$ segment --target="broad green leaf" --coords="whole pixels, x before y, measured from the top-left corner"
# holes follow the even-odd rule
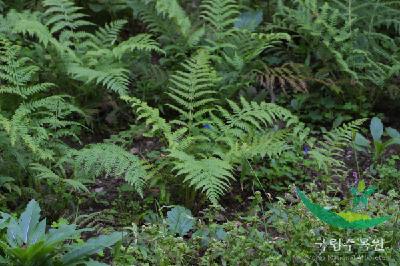
[[[373,117],[371,121],[370,128],[371,133],[374,140],[375,141],[380,141],[383,134],[383,125],[381,121],[378,117]]]
[[[102,263],[97,261],[91,260],[89,261],[84,263],[85,266],[109,266],[109,264]]]
[[[109,235],[102,235],[98,237],[89,239],[86,243],[77,245],[75,247],[62,257],[61,261],[66,265],[70,265],[77,262],[86,257],[97,253],[107,248],[112,246],[119,241],[121,241],[125,234],[120,232],[115,232]]]
[[[38,203],[33,199],[28,203],[28,204],[25,211],[21,214],[19,221],[19,226],[21,227],[22,235],[22,239],[24,243],[28,244],[30,239],[32,236],[36,227],[39,223],[40,216],[40,212],[41,210]]]
[[[29,244],[34,244],[38,242],[39,241],[44,240],[45,236],[46,224],[46,219],[43,219],[36,227],[34,231],[30,237],[28,245]]]
[[[389,127],[385,129],[388,135],[392,138],[400,138],[400,134],[396,129]]]
[[[15,247],[20,246],[23,244],[22,238],[23,240],[23,232],[17,221],[13,218],[11,218],[7,228],[7,241],[11,247]]]
[[[46,243],[50,245],[67,240],[71,239],[77,236],[82,232],[88,230],[76,230],[76,225],[70,224],[72,225],[68,225],[62,224],[59,228],[55,229],[50,229],[47,236]]]
[[[0,212],[1,217],[0,222],[0,230],[6,228],[8,224],[8,220],[9,221],[11,216],[9,214]]]
[[[226,239],[227,235],[227,234],[223,228],[219,227],[216,231],[216,237],[217,239],[222,241]]]
[[[355,142],[356,145],[363,147],[369,147],[370,145],[370,141],[367,139],[362,135],[358,133],[356,133],[354,142]]]
[[[387,147],[393,145],[400,145],[400,138],[393,138],[389,140],[385,143],[385,147]]]
[[[166,220],[170,231],[175,234],[180,234],[178,235],[183,236],[187,234],[194,226],[194,219],[191,213],[191,211],[181,206],[176,206],[178,207],[175,207],[171,210],[167,212],[167,218]]]

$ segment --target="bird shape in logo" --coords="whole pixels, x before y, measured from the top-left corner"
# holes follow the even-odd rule
[[[316,217],[327,224],[337,228],[350,229],[365,229],[373,227],[385,222],[391,218],[391,216],[380,217],[372,218],[368,215],[349,211],[345,212],[336,213],[325,208],[319,205],[312,202],[300,189],[296,188],[297,193],[299,197],[302,201],[307,209]],[[358,184],[357,188],[353,187],[350,191],[354,197],[353,201],[353,205],[357,208],[357,206],[362,205],[366,206],[368,202],[368,197],[374,193],[375,189],[374,187],[365,188],[365,183],[362,179]]]

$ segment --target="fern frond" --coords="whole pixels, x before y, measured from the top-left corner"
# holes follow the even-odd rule
[[[163,53],[163,51],[159,48],[159,44],[151,38],[151,35],[147,34],[139,34],[119,44],[113,49],[113,53],[116,58],[121,59],[124,54],[128,52],[139,51],[149,52],[148,53],[155,51],[153,52]]]
[[[226,121],[221,124],[221,120],[213,119],[214,124],[221,132],[225,132],[229,131],[238,137],[245,135],[248,132],[254,130],[262,130],[273,125],[278,121],[283,121],[289,126],[295,123],[297,123],[298,119],[286,109],[275,104],[262,102],[260,103],[246,101],[242,96],[240,100],[242,107],[230,100],[227,101],[232,111],[230,112],[218,105],[218,110],[222,118]]]
[[[96,47],[110,47],[115,44],[123,28],[127,23],[127,20],[121,19],[122,20],[117,20],[113,21],[98,29],[92,37],[93,42],[98,46]]]
[[[191,28],[191,22],[189,18],[184,10],[180,5],[177,0],[156,0],[155,3],[156,1],[155,7],[158,13],[169,18],[170,20],[174,21],[183,35],[184,36],[188,36],[190,32]]]
[[[343,175],[347,173],[347,170],[343,161],[341,158],[343,156],[344,150],[353,141],[353,137],[355,133],[359,130],[361,125],[367,120],[365,119],[359,119],[336,128],[329,132],[324,135],[324,140],[318,142],[315,148],[314,148],[309,152],[310,156],[314,159],[319,169],[324,170],[327,174],[331,171],[339,175]]]
[[[16,22],[13,29],[14,32],[19,33],[30,36],[31,37],[35,37],[40,41],[38,42],[42,43],[46,48],[49,43],[55,43],[54,39],[47,26],[43,25],[40,21],[30,19],[22,18]]]
[[[251,133],[240,141],[234,141],[235,139],[231,137],[227,136],[225,139],[221,138],[219,140],[220,142],[224,140],[224,144],[226,144],[229,146],[229,150],[218,155],[232,163],[239,163],[243,161],[243,159],[250,160],[254,158],[260,158],[268,157],[269,159],[278,158],[286,150],[290,149],[290,145],[288,143],[288,131],[284,130],[280,130],[276,131],[270,130],[271,131],[259,132],[253,132]]]
[[[267,34],[263,33],[252,33],[245,30],[240,30],[242,31],[237,31],[234,35],[227,38],[227,41],[232,44],[234,48],[228,48],[228,53],[237,54],[241,57],[244,63],[250,62],[262,53],[262,52],[279,44],[283,41],[290,41],[290,35],[283,33],[271,33]]]
[[[145,179],[147,175],[147,168],[143,162],[136,156],[113,144],[94,144],[86,147],[79,151],[75,151],[71,154],[72,162],[77,172],[82,172],[91,176],[96,177],[104,173],[113,176],[122,177],[130,184],[134,186],[138,194],[140,194],[143,198],[143,189],[145,185]]]
[[[46,26],[50,27],[50,31],[52,34],[63,30],[74,31],[81,27],[93,25],[94,24],[84,19],[88,16],[79,12],[82,8],[78,7],[72,2],[68,0],[44,0],[43,3],[44,7],[46,7],[45,15],[47,19]]]
[[[232,167],[228,162],[215,157],[211,157],[202,159],[197,159],[190,155],[185,153],[185,152],[173,150],[170,156],[174,158],[174,168],[177,172],[177,175],[185,175],[184,182],[187,182],[197,190],[204,192],[213,205],[218,205],[219,198],[229,189],[229,183],[233,178],[231,171],[232,171]]]
[[[225,38],[225,37],[233,35],[235,28],[233,27],[240,13],[239,8],[235,0],[222,0],[218,1],[210,0],[202,1],[201,10],[202,8],[201,17],[204,20],[211,30],[214,36],[211,39],[216,42],[219,42]]]
[[[134,110],[135,110],[138,115],[137,119],[139,120],[144,119],[147,126],[151,126],[151,132],[156,133],[161,132],[166,138],[172,146],[173,141],[172,136],[173,136],[171,127],[169,123],[165,119],[160,116],[160,111],[156,108],[150,107],[147,103],[140,100],[134,97],[126,96],[122,96],[121,99],[129,103]]]
[[[64,136],[71,135],[76,138],[78,137],[71,131],[63,131],[63,129],[73,126],[81,126],[79,123],[71,121],[61,121],[73,113],[78,113],[82,114],[82,111],[66,101],[67,97],[65,96],[51,96],[19,105],[11,119],[6,119],[3,117],[0,121],[3,121],[4,128],[10,139],[11,145],[19,145],[24,144],[35,154],[37,154],[40,159],[47,160],[53,160],[54,152],[48,148],[48,142],[51,138],[56,142],[58,135],[53,133],[51,129],[62,132],[64,132],[61,137]],[[48,116],[40,117],[47,113]],[[9,122],[4,122],[5,119]]]
[[[265,65],[263,71],[259,73],[258,79],[260,83],[265,89],[269,90],[273,98],[275,88],[279,88],[285,93],[287,92],[287,88],[290,88],[298,92],[304,92],[308,91],[306,80],[304,76],[300,71],[301,65],[297,66],[296,64],[286,63],[281,66],[277,67],[270,67]]]
[[[120,95],[124,95],[128,92],[129,79],[128,72],[125,68],[121,68],[106,66],[100,69],[92,69],[87,67],[83,67],[75,64],[71,64],[68,68],[68,72],[75,78],[83,81],[89,83],[93,81],[97,84],[101,85],[105,87],[109,90],[114,92]]]
[[[70,187],[74,190],[77,191],[85,192],[89,192],[88,188],[80,181],[76,179],[72,179],[64,178],[55,173],[54,171],[47,167],[41,164],[37,163],[31,163],[29,168],[34,172],[35,172],[35,177],[40,180],[49,180],[50,182],[59,183],[63,183]]]
[[[197,126],[197,125],[202,123],[203,115],[211,111],[210,104],[216,100],[211,96],[216,93],[214,88],[220,80],[215,70],[210,65],[208,53],[201,51],[196,55],[182,64],[183,71],[177,71],[171,78],[172,87],[170,87],[168,95],[174,100],[175,104],[168,104],[171,108],[179,112],[182,117],[180,120],[174,120],[173,123],[178,123],[187,127]]]

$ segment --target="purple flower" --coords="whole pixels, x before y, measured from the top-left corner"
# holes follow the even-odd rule
[[[212,128],[213,127],[209,124],[205,124],[204,123],[203,128],[211,130]]]
[[[309,147],[308,146],[304,146],[303,150],[303,154],[306,155],[309,153]]]
[[[355,179],[355,185],[357,185],[359,180],[357,172],[353,171],[352,174]]]

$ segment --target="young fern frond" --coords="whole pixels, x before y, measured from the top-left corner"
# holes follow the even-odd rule
[[[84,19],[88,16],[79,12],[82,8],[78,7],[72,2],[68,0],[44,0],[43,5],[47,8],[44,14],[47,19],[46,24],[49,27],[52,34],[61,31],[75,31],[79,28],[85,26],[93,25],[92,23]]]
[[[167,142],[169,148],[175,150],[183,150],[187,149],[190,145],[196,138],[192,136],[187,136],[188,129],[184,127],[178,129],[173,131],[170,123],[168,123],[165,119],[161,117],[158,109],[151,107],[146,103],[136,98],[127,96],[120,97],[132,105],[130,106],[135,110],[138,115],[137,120],[145,120],[145,125],[151,127],[150,133],[153,134],[161,133],[164,137]]]
[[[33,65],[28,65],[30,59],[25,57],[19,58],[17,56],[21,47],[15,45],[11,45],[8,41],[4,39],[0,39],[0,79],[4,85],[0,85],[0,94],[14,94],[19,96],[24,99],[26,99],[30,96],[37,93],[49,90],[54,84],[48,83],[42,83],[30,85],[29,83],[33,78],[34,75],[38,72],[39,68]]]
[[[159,47],[158,43],[152,39],[152,36],[148,34],[140,34],[135,36],[134,36],[123,42],[122,42],[112,50],[113,53],[116,58],[121,59],[123,55],[129,52],[132,53],[133,51],[150,53],[153,52],[163,53],[163,52]]]
[[[51,169],[42,164],[38,163],[31,163],[29,167],[30,171],[31,170],[35,173],[35,177],[40,180],[47,180],[54,183],[63,183],[74,190],[77,191],[85,192],[89,192],[88,188],[80,181],[77,179],[71,179],[60,176]]]
[[[96,177],[104,173],[110,175],[122,177],[130,184],[134,186],[138,194],[143,197],[143,189],[146,182],[145,180],[147,176],[147,166],[136,156],[126,151],[120,147],[112,144],[101,143],[87,146],[81,150],[74,151],[69,155],[77,173],[81,172],[89,176]]]
[[[201,6],[202,10],[201,17],[206,23],[210,29],[213,36],[210,37],[209,41],[215,44],[220,43],[227,37],[233,35],[235,31],[234,24],[240,14],[239,10],[239,6],[235,0],[222,0],[218,1],[212,0],[203,0]]]
[[[211,104],[216,100],[211,96],[216,93],[214,87],[220,80],[215,70],[210,66],[208,53],[201,51],[196,55],[182,64],[183,71],[177,71],[171,78],[172,86],[168,89],[171,91],[167,94],[174,100],[175,104],[167,104],[173,109],[177,111],[181,116],[180,120],[175,120],[171,122],[187,127],[190,131],[192,127],[197,126],[202,123],[203,117],[205,114],[211,111]]]
[[[216,157],[210,157],[201,159],[197,159],[193,156],[181,151],[172,150],[170,156],[175,159],[174,162],[174,168],[177,172],[177,175],[182,175],[185,177],[183,181],[188,183],[196,189],[202,191],[214,205],[219,205],[218,202],[219,198],[229,189],[229,182],[233,179],[232,168],[228,161],[222,160]]]
[[[187,37],[189,35],[192,25],[191,27],[191,22],[188,16],[177,0],[156,0],[155,8],[159,14],[163,15],[163,16],[167,17],[175,23],[178,27],[183,36]]]
[[[218,109],[219,113],[225,122],[221,123],[222,120],[217,119],[213,119],[214,124],[220,132],[231,132],[234,136],[240,137],[253,130],[262,130],[275,124],[276,122],[281,121],[285,122],[287,126],[289,126],[298,122],[297,117],[291,114],[291,112],[284,108],[272,103],[267,103],[263,102],[259,103],[255,102],[249,102],[242,97],[240,99],[241,106],[230,100],[227,101],[232,111],[230,112],[218,105]]]
[[[164,34],[170,38],[178,33],[182,36],[188,38],[191,32],[192,27],[191,22],[188,16],[185,11],[180,5],[179,1],[175,0],[127,0],[127,5],[132,8],[134,12],[148,27],[151,32],[157,34]],[[164,23],[167,19],[171,23]]]
[[[68,72],[76,79],[81,80],[87,83],[91,83],[93,81],[97,84],[104,86],[109,90],[121,95],[127,94],[129,82],[129,78],[127,69],[114,67],[106,66],[106,68],[96,69],[92,69],[87,67],[83,67],[76,64],[71,64],[68,68]]]
[[[116,42],[123,28],[127,23],[127,21],[122,19],[121,20],[117,20],[113,21],[98,29],[92,37],[93,44],[94,43],[95,43],[97,47],[112,47]]]
[[[310,156],[314,159],[319,169],[324,170],[327,174],[331,171],[338,175],[345,175],[347,172],[344,162],[340,159],[344,152],[344,149],[349,146],[353,140],[354,133],[359,130],[360,126],[367,120],[365,119],[359,119],[336,128],[329,132],[324,135],[324,139],[318,142],[316,146],[309,152]]]
[[[34,101],[24,101],[28,98],[37,93],[45,91],[54,85],[47,83],[31,84],[39,69],[35,66],[26,64],[31,60],[18,55],[20,48],[5,40],[0,40],[0,93],[2,96],[0,99],[0,112],[5,106],[8,107],[7,112],[0,113],[0,129],[4,132],[7,137],[11,147],[23,146],[26,147],[41,160],[53,160],[55,152],[54,149],[60,138],[70,136],[77,139],[74,128],[82,126],[78,123],[67,119],[71,114],[76,113],[81,114],[83,112],[68,102],[70,97],[59,95],[44,97]],[[21,97],[21,102],[15,107],[2,105],[8,99],[7,94],[14,94]]]

